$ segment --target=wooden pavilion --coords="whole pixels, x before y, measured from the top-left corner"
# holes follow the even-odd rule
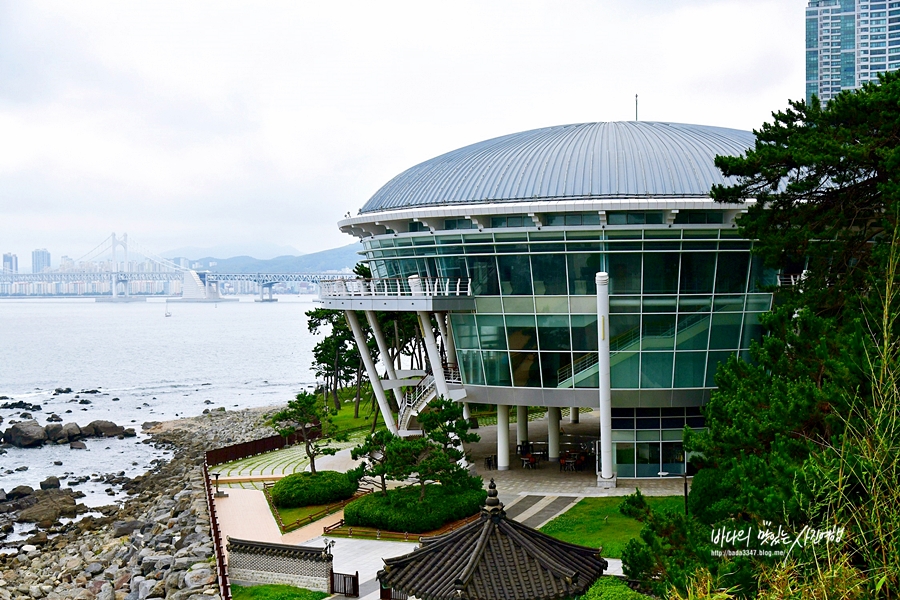
[[[377,576],[383,587],[398,590],[421,600],[542,600],[570,598],[584,593],[608,567],[607,561],[600,556],[600,550],[563,542],[508,518],[499,501],[495,483],[491,480],[487,499],[480,519],[444,535],[421,539],[419,548],[408,554],[384,560],[385,567]]]

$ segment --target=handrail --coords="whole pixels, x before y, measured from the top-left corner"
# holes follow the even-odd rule
[[[411,297],[421,296],[428,297],[467,297],[472,295],[471,279],[452,278],[414,277],[407,278],[342,279],[319,281],[319,298],[338,297]]]
[[[217,580],[222,600],[231,600],[231,595],[229,578],[217,515],[215,503],[212,493],[212,488],[209,477],[208,467],[205,460],[202,466],[203,477],[206,494],[206,498],[216,561],[217,573]]]
[[[428,398],[431,393],[437,388],[433,375],[427,375],[411,390],[406,393],[403,397],[403,405],[398,416],[398,424],[404,425],[408,422],[413,410],[418,410],[421,406],[423,398]]]

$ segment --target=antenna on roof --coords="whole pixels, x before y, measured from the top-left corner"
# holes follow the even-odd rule
[[[638,94],[635,94],[635,121],[638,121]]]

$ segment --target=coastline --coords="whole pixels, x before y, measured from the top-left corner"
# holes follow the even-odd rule
[[[56,522],[48,527],[36,527],[27,540],[6,544],[7,554],[0,554],[0,600],[95,600],[141,600],[156,598],[176,600],[220,600],[216,580],[216,568],[201,470],[205,450],[272,435],[274,430],[262,424],[266,415],[277,407],[258,407],[233,411],[213,410],[203,415],[160,422],[146,431],[156,445],[171,449],[173,457],[123,485],[128,497],[120,507],[106,507],[101,516],[87,515],[67,523]],[[11,504],[31,503],[28,507],[4,510],[7,516],[38,505],[57,503],[72,495],[72,489],[62,490],[39,490]]]

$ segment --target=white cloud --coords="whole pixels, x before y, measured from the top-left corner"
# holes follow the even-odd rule
[[[0,155],[0,250],[26,254],[36,246],[71,255],[90,249],[111,230],[127,231],[148,247],[200,246],[263,238],[308,252],[351,242],[337,231],[334,222],[348,210],[355,212],[385,181],[412,164],[469,143],[521,130],[562,123],[633,118],[635,92],[640,94],[641,118],[751,128],[803,93],[803,0],[608,0],[596,2],[214,2],[52,2],[0,4]]]

